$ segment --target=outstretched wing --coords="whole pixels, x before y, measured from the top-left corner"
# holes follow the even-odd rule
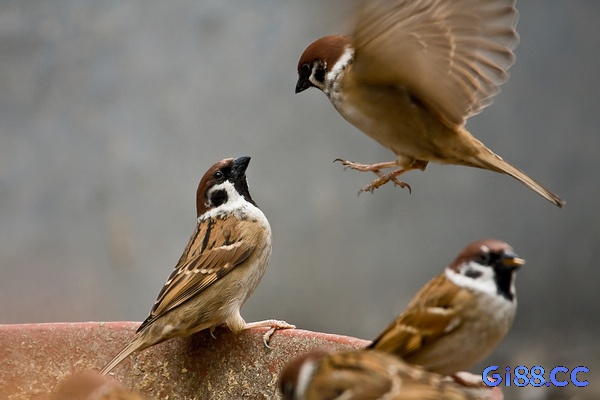
[[[369,85],[404,86],[433,112],[437,114],[450,126],[462,126],[467,118],[478,113],[492,102],[491,98],[499,92],[499,86],[508,79],[507,69],[515,62],[513,51],[519,40],[515,28],[518,14],[514,6],[515,0],[367,0],[359,13],[357,24],[354,34],[355,62],[354,70],[359,81]]]

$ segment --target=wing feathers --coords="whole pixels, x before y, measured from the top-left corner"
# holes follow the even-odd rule
[[[354,35],[356,53],[354,69],[359,81],[369,85],[402,86],[407,88],[450,126],[462,126],[467,118],[478,113],[491,102],[491,98],[499,92],[499,87],[508,77],[507,70],[513,63],[515,58],[512,51],[519,41],[515,28],[517,16],[513,0],[454,0],[450,1],[430,0],[415,1],[385,0],[369,0],[361,10]]]
[[[440,337],[459,327],[461,323],[459,316],[461,308],[464,306],[464,302],[459,300],[460,290],[457,286],[449,283],[443,273],[424,286],[415,296],[405,311],[375,339],[369,347],[397,355],[403,358],[409,357]]]
[[[150,315],[137,331],[139,331],[160,317],[196,295],[224,276],[249,257],[254,249],[256,230],[260,228],[257,223],[251,220],[242,220],[226,215],[219,215],[199,222],[183,254],[159,294]],[[257,225],[255,230],[252,225]]]

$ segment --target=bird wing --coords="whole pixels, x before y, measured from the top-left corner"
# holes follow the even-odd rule
[[[467,294],[456,285],[450,283],[442,273],[424,286],[416,295],[405,311],[374,340],[370,347],[382,351],[395,354],[403,358],[409,357],[430,343],[460,327],[463,321],[460,317],[462,308],[469,305],[464,297]]]
[[[470,396],[467,388],[463,389],[455,382],[444,380],[442,375],[427,372],[422,368],[406,363],[392,355],[376,351],[350,351],[337,353],[326,356],[320,360],[317,371],[312,376],[312,382],[305,398],[361,400],[359,399],[422,400],[474,400],[481,397]]]
[[[196,229],[181,257],[159,293],[149,316],[139,328],[138,332],[154,321],[204,290],[218,280],[224,276],[248,258],[254,249],[259,228],[257,224],[251,220],[241,220],[231,215],[220,215],[199,221]]]
[[[515,56],[512,51],[518,43],[519,39],[515,29],[518,14],[514,6],[515,0],[367,0],[359,11],[354,35],[355,57],[354,71],[358,80],[369,85],[404,87],[431,111],[437,114],[450,126],[461,126],[467,118],[478,113],[492,102],[491,98],[499,92],[499,86],[508,79],[507,69],[514,63]]]
[[[391,390],[391,383],[388,365],[379,359],[390,362],[389,355],[372,352],[343,352],[326,356],[321,359],[318,366],[319,370],[311,376],[313,381],[305,398],[333,399],[342,398],[350,400],[355,400],[369,398],[374,399],[382,397]],[[397,362],[393,358],[392,363]],[[341,392],[345,395],[340,396]]]

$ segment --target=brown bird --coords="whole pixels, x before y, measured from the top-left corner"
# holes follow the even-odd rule
[[[171,338],[189,335],[207,329],[213,330],[224,323],[235,333],[255,327],[270,327],[264,338],[265,346],[275,330],[296,327],[283,321],[268,320],[246,324],[239,310],[257,286],[265,271],[271,255],[272,235],[270,226],[265,216],[250,196],[245,172],[251,157],[240,157],[235,159],[230,158],[219,161],[209,168],[200,181],[197,191],[197,226],[177,264],[161,290],[148,318],[142,323],[132,341],[102,369],[101,373],[106,374],[132,352],[141,350]]]
[[[414,297],[404,312],[397,317],[368,347],[396,355],[410,363],[422,366],[430,371],[445,375],[450,375],[467,369],[490,354],[509,331],[516,313],[517,302],[515,284],[515,271],[524,264],[524,260],[517,256],[509,245],[497,240],[482,240],[468,245],[451,264],[446,267],[444,272],[427,283]]]
[[[481,387],[466,387],[435,373],[429,372],[420,367],[409,364],[391,355],[373,350],[356,350],[330,354],[322,352],[313,352],[296,359],[286,367],[280,377],[279,386],[285,400],[445,400],[500,400],[502,396],[499,390]]]
[[[563,200],[491,151],[465,128],[466,120],[490,104],[499,87],[508,77],[507,71],[514,61],[513,50],[519,41],[515,28],[518,14],[514,6],[515,0],[369,0],[360,8],[352,37],[342,36],[329,36],[319,39],[307,47],[299,61],[296,94],[314,86],[323,91],[340,114],[352,124],[395,154],[396,160],[368,165],[338,159],[344,166],[361,171],[372,171],[379,177],[360,191],[372,191],[390,181],[402,187],[410,187],[396,177],[412,169],[424,170],[429,162],[476,167],[510,175],[559,207],[565,204]],[[381,172],[386,168],[398,168],[388,173]]]
[[[150,398],[132,390],[127,389],[122,386],[115,380],[105,376],[99,375],[97,372],[87,371],[73,374],[60,384],[51,396],[51,400],[151,400]]]

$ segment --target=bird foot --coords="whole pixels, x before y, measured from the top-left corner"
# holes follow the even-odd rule
[[[349,168],[355,170],[363,172],[368,172],[381,173],[380,171],[383,169],[396,167],[399,165],[396,161],[376,163],[374,164],[365,164],[357,163],[346,160],[340,158],[336,158],[333,162],[341,162],[345,169]]]
[[[381,169],[397,167],[398,165],[396,161],[388,162],[384,162],[372,164],[362,164],[349,161],[338,158],[333,161],[336,162],[341,162],[345,169],[349,168],[355,170],[363,172],[372,172],[379,177],[372,182],[359,190],[358,194],[368,191],[372,193],[378,188],[389,182],[393,182],[394,186],[398,186],[402,188],[408,188],[409,192],[411,192],[411,188],[409,184],[398,179],[396,177],[404,173],[409,169],[397,169],[388,173],[381,172]]]
[[[243,329],[249,329],[253,328],[266,327],[270,328],[263,336],[263,342],[266,348],[271,348],[269,345],[271,337],[275,332],[276,330],[285,329],[294,329],[297,327],[284,321],[276,320],[265,320],[256,322],[248,323],[247,322]]]
[[[375,173],[380,177],[373,181],[369,184],[359,190],[358,194],[368,191],[372,193],[378,188],[389,182],[393,182],[394,186],[398,186],[402,188],[407,188],[410,194],[412,191],[410,185],[396,178],[399,175],[405,172],[402,168],[385,174],[381,173]]]

